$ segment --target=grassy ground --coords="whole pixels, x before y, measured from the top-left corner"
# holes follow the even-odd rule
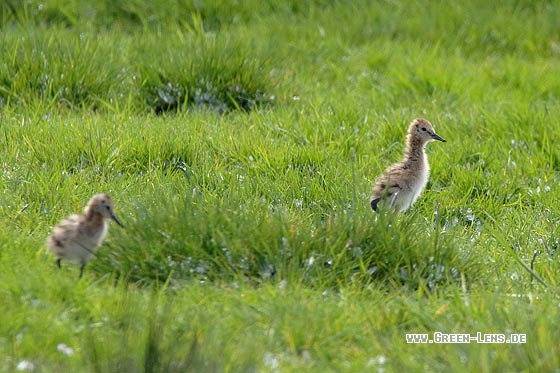
[[[498,6],[479,1],[451,5],[444,2],[290,1],[199,2],[51,1],[2,2],[0,44],[0,186],[0,370],[128,372],[239,371],[552,371],[560,366],[559,335],[558,189],[560,161],[559,143],[560,41],[557,26],[560,11],[555,2],[510,1]],[[448,142],[428,145],[432,174],[425,193],[412,210],[402,215],[377,215],[370,210],[368,198],[373,180],[388,164],[399,159],[408,122],[419,115],[428,118]],[[110,193],[126,230],[112,225],[106,242],[78,282],[78,266],[65,262],[59,271],[43,242],[57,221],[81,208],[97,191]],[[407,344],[406,333],[471,333],[526,334],[526,344]]]

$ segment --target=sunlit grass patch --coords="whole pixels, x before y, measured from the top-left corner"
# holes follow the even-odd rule
[[[174,285],[195,281],[234,283],[239,281],[253,284],[286,282],[301,284],[315,288],[335,290],[347,286],[385,285],[432,292],[445,285],[466,286],[466,282],[476,277],[478,265],[470,253],[457,251],[450,232],[443,232],[439,222],[428,223],[414,214],[407,216],[379,216],[359,207],[355,217],[351,212],[314,217],[309,207],[275,210],[266,200],[232,193],[225,199],[204,197],[203,191],[193,189],[180,194],[156,197],[147,205],[137,205],[126,230],[114,230],[108,247],[92,265],[92,270],[101,273],[113,273],[132,282],[147,285],[169,282]]]
[[[175,111],[191,107],[209,109],[218,113],[222,113],[233,110],[250,111],[268,107],[274,103],[273,83],[268,75],[270,73],[265,61],[260,61],[249,53],[247,47],[230,39],[206,33],[203,29],[194,29],[189,33],[179,37],[179,42],[169,43],[161,54],[154,54],[152,48],[158,49],[159,41],[154,39],[150,44],[142,47],[146,53],[139,67],[144,80],[142,90],[148,106],[158,114],[168,111]],[[148,58],[148,53],[156,58]]]
[[[98,109],[104,101],[109,102],[127,89],[122,87],[129,81],[119,68],[114,52],[100,44],[92,34],[78,34],[60,30],[49,32],[31,30],[25,33],[3,35],[2,48],[3,62],[0,66],[0,99],[3,104],[31,106],[41,104],[52,109],[72,108],[77,109]]]

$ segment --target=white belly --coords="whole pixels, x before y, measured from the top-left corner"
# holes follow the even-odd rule
[[[408,183],[399,192],[392,203],[392,206],[396,209],[400,211],[404,211],[409,209],[415,202],[418,198],[425,187],[427,183],[429,176],[429,168],[426,161],[424,166],[418,172],[416,176],[410,179]]]

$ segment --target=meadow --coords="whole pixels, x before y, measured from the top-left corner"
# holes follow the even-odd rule
[[[560,118],[560,4],[555,1],[460,2],[335,0],[239,1],[10,0],[0,3],[0,371],[71,372],[241,372],[558,371],[560,366],[559,222]],[[432,177],[419,201],[405,214],[374,214],[368,203],[373,181],[390,164],[400,159],[407,125],[416,116],[429,119],[446,142],[427,145]],[[71,213],[79,213],[89,198],[99,191],[111,194],[124,230],[112,223],[107,239],[78,282],[79,267],[66,261],[59,270],[43,243],[55,224]],[[407,343],[406,334],[427,334],[432,340],[435,333],[525,335],[526,343]]]

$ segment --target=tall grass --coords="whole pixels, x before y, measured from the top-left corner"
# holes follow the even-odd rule
[[[314,1],[310,2],[96,2],[56,1],[3,2],[0,6],[0,167],[0,314],[0,371],[34,368],[38,371],[351,371],[444,370],[511,371],[552,370],[558,366],[557,327],[558,166],[557,98],[560,94],[556,24],[558,9],[550,2],[463,3]],[[418,115],[430,119],[448,143],[427,145],[432,173],[425,193],[408,214],[380,215],[369,210],[368,199],[374,177],[400,157],[407,123]],[[45,236],[62,217],[81,210],[91,194],[109,192],[126,229],[112,226],[105,243],[78,282],[78,268],[69,262],[59,271],[44,248]],[[524,333],[527,344],[406,344],[405,333]]]

